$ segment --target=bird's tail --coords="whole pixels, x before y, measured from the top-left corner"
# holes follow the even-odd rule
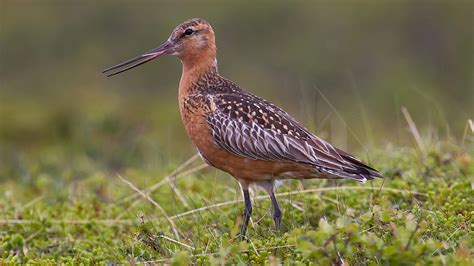
[[[347,167],[343,167],[343,170],[336,172],[337,175],[343,178],[349,179],[360,182],[365,182],[368,180],[372,180],[376,178],[384,178],[384,176],[377,170],[361,162],[349,154],[343,151],[339,150],[338,151],[343,160],[344,160]]]

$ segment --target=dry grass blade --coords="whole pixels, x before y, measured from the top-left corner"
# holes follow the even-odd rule
[[[399,193],[407,193],[422,196],[427,196],[423,193],[420,193],[415,191],[411,191],[392,188],[386,188],[364,187],[344,186],[339,187],[330,187],[310,189],[298,191],[294,191],[281,193],[276,194],[277,197],[281,197],[293,195],[320,192],[338,190],[376,190],[392,192]],[[185,212],[170,217],[170,219],[175,219],[193,214],[199,212],[215,208],[221,207],[238,203],[243,201],[243,199],[237,199],[239,200],[228,201],[206,206]],[[270,197],[267,195],[258,196],[251,199],[254,201],[264,200]]]
[[[45,230],[44,228],[41,228],[35,232],[27,237],[25,240],[25,242],[28,242],[35,238],[37,236]]]
[[[189,175],[193,173],[208,167],[208,165],[206,164],[202,164],[185,171],[178,174],[171,174],[162,179],[161,181],[147,188],[147,189],[150,193],[153,192],[162,186],[170,181],[173,176],[176,179],[178,179]],[[136,193],[133,194],[128,196],[121,201],[122,203],[131,200],[138,198],[139,195]]]
[[[343,117],[332,104],[329,100],[315,84],[314,87],[318,92],[324,100],[335,113],[338,117],[344,124],[353,137],[355,138],[359,145],[363,148],[366,153],[368,152],[368,149],[358,137],[356,133],[353,131],[351,127],[349,127],[347,123]]]
[[[207,167],[207,165],[206,164],[202,164],[200,165],[183,172],[179,174],[175,177],[175,180],[181,178],[198,171]],[[148,188],[147,189],[150,193],[156,190],[163,185],[170,181],[171,176],[166,176],[163,180]],[[130,209],[138,205],[139,201],[137,198],[134,202],[132,202],[128,209]],[[117,218],[118,219],[122,217],[122,216],[126,214],[126,212],[122,212]],[[130,195],[134,198],[136,198],[140,195],[136,194]]]
[[[406,107],[402,107],[401,110],[407,122],[411,132],[417,145],[418,149],[418,150],[423,157],[425,154],[426,149],[423,143],[419,132],[411,116]]]
[[[258,256],[260,256],[260,253],[256,247],[251,239],[249,238],[248,240],[250,243],[253,249],[257,255]]]
[[[181,171],[187,166],[193,162],[199,157],[197,153],[180,165],[164,178],[157,184],[161,184],[159,186],[163,185],[166,181],[166,180],[175,175]],[[134,193],[122,199],[121,202],[126,202],[135,198],[138,196],[137,193]]]
[[[172,219],[168,216],[166,212],[161,206],[161,205],[149,197],[142,191],[139,189],[129,181],[125,179],[121,176],[117,174],[121,181],[128,185],[129,187],[135,191],[144,198],[150,202],[157,208],[158,208],[170,225],[176,238],[179,240],[179,234],[176,226]]]
[[[464,147],[465,140],[470,131],[471,134],[474,134],[474,124],[473,120],[469,119],[468,118],[464,131],[463,136],[461,142],[461,147]]]
[[[189,205],[187,201],[184,196],[173,181],[169,179],[167,179],[168,182],[170,186],[173,190],[174,192],[178,197],[178,198],[182,203],[185,207],[189,207]]]
[[[299,211],[304,212],[304,209],[297,205],[296,202],[295,202],[291,200],[286,199],[282,199],[282,201],[287,203],[291,205],[291,206]],[[300,203],[298,204],[302,205],[304,204]]]
[[[189,249],[194,250],[195,248],[191,246],[184,243],[180,242],[176,240],[163,235],[160,235],[160,238],[162,238],[174,243],[185,247]]]
[[[43,199],[44,199],[44,195],[40,195],[42,196],[39,196],[22,206],[19,210],[24,210],[32,206]]]
[[[338,206],[340,205],[338,204],[340,204],[338,200],[332,199],[332,198],[320,195],[319,197],[324,200],[328,201]]]
[[[175,180],[189,175],[193,173],[208,167],[208,165],[206,164],[201,164],[197,166],[185,171],[180,173],[176,175],[170,175],[158,183],[148,188],[149,191],[152,192],[156,190],[160,187],[166,183],[172,178],[176,179]]]

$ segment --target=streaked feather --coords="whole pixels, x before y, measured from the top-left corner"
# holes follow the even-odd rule
[[[294,162],[312,165],[316,171],[334,176],[361,181],[381,176],[377,171],[367,166],[350,155],[336,148],[327,142],[319,138],[310,132],[283,110],[263,99],[240,90],[229,93],[214,94],[211,100],[216,109],[208,114],[207,120],[212,132],[213,139],[218,146],[236,155],[255,160]]]

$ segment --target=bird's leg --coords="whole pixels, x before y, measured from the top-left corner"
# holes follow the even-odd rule
[[[241,229],[240,236],[242,240],[245,238],[246,233],[248,226],[249,220],[251,216],[252,212],[252,206],[249,193],[248,188],[243,188],[242,191],[243,191],[244,203],[245,205],[244,210],[243,223]]]
[[[266,190],[269,195],[271,199],[274,212],[273,214],[273,218],[275,223],[275,227],[278,232],[281,228],[282,213],[274,193],[275,187],[275,180],[266,180],[268,181],[257,183]]]
[[[273,217],[275,224],[276,229],[278,232],[281,228],[282,213],[280,209],[274,193],[273,190],[269,192],[273,207],[274,211]]]

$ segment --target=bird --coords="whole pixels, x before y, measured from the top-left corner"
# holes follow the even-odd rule
[[[176,27],[167,40],[153,50],[102,71],[109,77],[113,76],[141,65],[161,56],[168,55],[178,56],[182,64],[182,73],[179,84],[178,93],[179,110],[185,130],[204,162],[231,175],[237,180],[241,187],[244,203],[243,217],[240,232],[240,237],[245,238],[252,209],[249,186],[253,184],[263,188],[269,195],[272,203],[274,224],[277,230],[281,230],[282,213],[275,195],[276,184],[279,180],[290,179],[348,179],[361,182],[383,177],[379,171],[363,163],[355,157],[313,134],[287,112],[274,104],[243,89],[234,82],[219,75],[216,56],[217,52],[214,30],[208,22],[200,18],[188,19]]]

